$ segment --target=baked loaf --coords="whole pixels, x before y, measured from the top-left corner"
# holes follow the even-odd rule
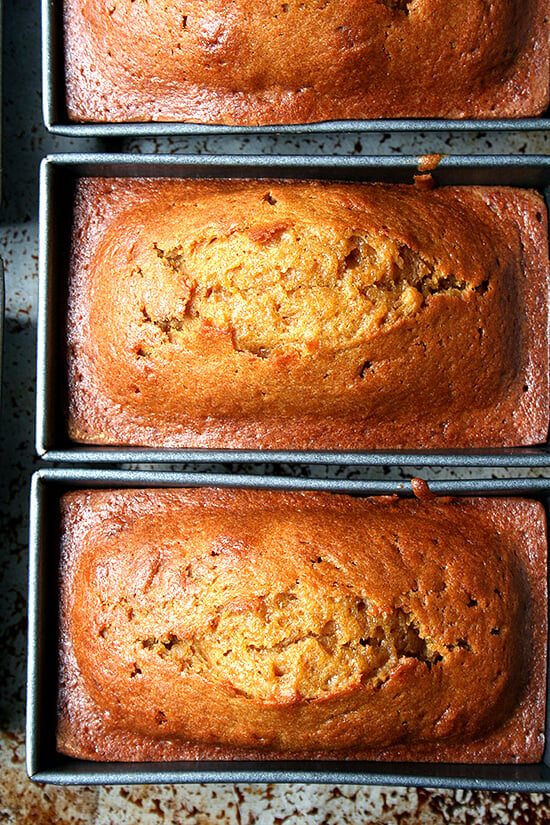
[[[317,0],[308,2],[269,0],[188,0],[64,0],[66,100],[69,118],[78,121],[187,121],[214,124],[257,125],[303,123],[332,120],[406,117],[481,118],[530,116],[542,113],[548,105],[549,81],[548,0]]]
[[[182,490],[78,491],[62,499],[60,651],[58,750],[81,758],[131,761],[198,758],[293,757],[512,762],[539,761],[543,746],[546,660],[546,579],[544,511],[540,503],[522,500],[453,500],[426,503],[389,498],[363,500],[323,494]]]
[[[76,200],[67,324],[69,433],[72,440],[87,443],[165,447],[211,447],[363,449],[445,447],[490,447],[544,442],[548,429],[548,251],[546,210],[540,196],[530,191],[499,188],[441,188],[423,193],[414,186],[307,182],[84,179],[79,182]]]

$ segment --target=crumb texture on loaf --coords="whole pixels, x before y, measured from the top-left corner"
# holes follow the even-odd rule
[[[205,123],[263,125],[353,119],[409,117],[482,118],[531,116],[542,113],[548,105],[549,67],[547,0],[360,0],[290,0],[282,3],[277,0],[191,0],[182,7],[180,0],[64,0],[64,24],[66,99],[69,118],[78,121],[196,121]]]
[[[423,193],[410,186],[264,181],[210,181],[83,179],[78,185],[68,306],[69,434],[74,441],[164,447],[401,448],[514,446],[544,442],[548,428],[548,383],[547,298],[549,275],[546,213],[542,199],[533,192],[492,188],[442,188]]]
[[[373,615],[363,598],[327,595],[319,604],[317,591],[299,582],[281,592],[259,596],[253,604],[253,611],[245,612],[240,604],[234,609],[216,608],[216,618],[205,630],[186,638],[169,633],[158,639],[151,631],[155,623],[155,611],[134,606],[127,597],[104,605],[110,619],[100,633],[105,640],[120,636],[121,624],[131,623],[134,645],[166,659],[183,673],[199,675],[230,687],[246,698],[270,701],[312,700],[368,682],[380,687],[402,658],[415,658],[430,665],[443,659],[421,636],[412,618],[399,608],[388,616]],[[143,672],[136,662],[131,678]],[[466,640],[458,640],[458,646],[468,647]],[[501,628],[492,628],[496,635]]]
[[[218,237],[215,232],[198,243],[193,239],[166,250],[154,244],[157,254],[175,278],[185,279],[189,292],[179,315],[165,316],[143,307],[144,322],[156,325],[172,340],[186,340],[205,324],[230,331],[235,348],[265,357],[276,351],[310,352],[313,345],[323,349],[352,346],[367,339],[382,326],[416,314],[431,295],[487,289],[487,280],[477,284],[458,279],[397,240],[373,233],[330,232],[319,226],[304,224],[296,227],[292,218],[239,231],[232,228],[227,236]],[[135,275],[144,277],[143,270],[138,270]]]
[[[251,751],[279,755],[318,754],[400,759],[408,750],[420,758],[441,753],[452,759],[535,760],[542,744],[543,713],[534,700],[544,692],[544,517],[539,504],[490,502],[487,507],[471,502],[425,503],[298,494],[159,490],[72,493],[62,501],[61,634],[58,746],[64,752],[109,759],[180,758],[195,748],[237,754]],[[518,546],[523,517],[531,519],[526,549]],[[96,731],[89,743],[83,732]]]

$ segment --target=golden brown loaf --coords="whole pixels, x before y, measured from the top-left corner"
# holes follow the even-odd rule
[[[75,210],[67,331],[70,437],[77,442],[162,447],[212,447],[358,449],[509,446],[544,442],[548,429],[548,251],[546,211],[541,197],[531,191],[500,188],[441,188],[423,193],[413,186],[308,182],[84,179],[79,182]]]
[[[389,498],[361,500],[327,494],[158,489],[72,492],[62,499],[60,654],[58,750],[82,758],[131,761],[192,758],[291,757],[520,762],[539,761],[543,746],[546,657],[546,550],[544,510],[538,502],[515,499],[446,500],[426,503]]]
[[[305,123],[330,120],[406,117],[481,118],[530,116],[542,113],[548,105],[549,77],[548,0],[287,0],[237,0],[230,3],[214,0],[64,0],[66,97],[69,118],[78,121],[178,121],[246,125]]]

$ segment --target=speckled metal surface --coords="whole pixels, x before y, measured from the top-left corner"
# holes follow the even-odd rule
[[[164,152],[292,154],[362,154],[489,153],[550,154],[550,133],[402,134],[365,134],[297,136],[198,137],[101,142],[91,139],[51,138],[42,125],[40,90],[40,0],[5,1],[4,38],[4,94],[3,201],[0,212],[0,256],[4,258],[6,271],[6,313],[0,454],[3,483],[0,489],[0,511],[3,539],[0,555],[0,685],[0,769],[0,821],[11,825],[92,823],[96,825],[155,825],[166,822],[230,825],[314,823],[398,823],[402,825],[452,823],[473,825],[477,823],[550,823],[550,797],[537,794],[499,794],[476,791],[436,791],[400,788],[310,785],[198,785],[82,788],[73,789],[33,784],[27,779],[24,762],[24,719],[28,518],[30,473],[40,464],[34,453],[35,349],[37,293],[37,256],[38,168],[41,157],[52,151],[126,150],[135,153]],[[427,478],[507,476],[507,469],[454,470],[445,467],[421,472]],[[337,468],[330,471],[337,477],[396,478],[403,474],[399,468],[376,467],[368,470]],[[291,475],[326,476],[324,467],[281,467],[275,469]],[[523,473],[531,477],[545,477],[546,471],[534,468]],[[240,465],[229,469],[250,472],[253,468]],[[261,465],[255,471],[274,471],[274,467]],[[200,470],[219,468],[201,464]]]

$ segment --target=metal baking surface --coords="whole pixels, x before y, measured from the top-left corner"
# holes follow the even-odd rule
[[[315,464],[481,466],[550,466],[550,445],[489,450],[356,451],[329,451],[125,448],[75,445],[69,441],[61,401],[64,396],[64,356],[61,332],[64,328],[63,310],[68,269],[73,187],[75,179],[81,176],[308,178],[412,183],[419,159],[415,157],[322,157],[210,156],[80,155],[53,155],[42,162],[40,190],[38,355],[37,378],[36,450],[42,458],[53,461],[129,463],[138,462],[274,462]],[[517,157],[499,156],[458,156],[442,159],[433,175],[439,184],[466,184],[509,185],[540,189],[550,204],[550,157]]]
[[[0,113],[3,113],[3,102],[2,98],[3,90],[3,57],[2,53],[3,33],[3,0],[0,0]],[[2,196],[2,186],[3,152],[3,139],[2,128],[3,118],[0,116],[0,200]],[[3,302],[2,304],[2,310],[3,308]]]
[[[4,324],[5,304],[5,295],[4,272],[3,260],[0,257],[0,397],[2,393],[2,381],[3,359]]]
[[[202,761],[167,763],[96,763],[62,756],[55,751],[56,681],[54,664],[57,653],[57,559],[58,545],[56,505],[60,495],[71,488],[156,487],[231,487],[255,489],[318,490],[358,495],[413,495],[410,482],[394,482],[296,479],[286,477],[115,471],[45,469],[34,474],[32,484],[30,518],[29,620],[26,754],[28,775],[35,781],[61,784],[233,782],[317,782],[424,786],[524,792],[550,792],[550,748],[547,743],[542,763],[532,765],[487,765],[432,763],[385,763],[342,761]],[[430,490],[439,495],[508,495],[542,499],[548,505],[550,481],[510,479],[499,481],[485,480],[430,482]],[[547,710],[546,743],[550,737],[550,721]]]
[[[55,134],[74,137],[82,136],[95,137],[127,137],[228,134],[255,134],[339,133],[381,131],[489,131],[544,130],[550,129],[550,109],[540,117],[512,119],[449,120],[441,119],[391,119],[335,121],[306,124],[262,126],[235,126],[196,124],[179,122],[101,123],[76,123],[69,121],[65,105],[62,0],[42,0],[42,73],[44,122],[48,130]]]

